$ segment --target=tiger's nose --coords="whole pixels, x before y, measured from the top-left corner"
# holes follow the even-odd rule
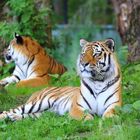
[[[6,59],[9,60],[11,60],[11,56],[7,55],[6,54]]]

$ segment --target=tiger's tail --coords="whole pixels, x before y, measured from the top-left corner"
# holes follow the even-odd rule
[[[67,71],[67,68],[63,65],[59,63],[54,59],[51,57],[50,58],[50,66],[49,70],[50,74],[58,74],[62,75],[63,73]]]

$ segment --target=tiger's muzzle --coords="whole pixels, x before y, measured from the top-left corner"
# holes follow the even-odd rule
[[[10,55],[7,55],[5,56],[6,60],[10,61],[12,58]]]
[[[4,50],[3,54],[4,54],[5,61],[6,63],[10,63],[12,60],[12,56],[9,54],[8,54],[7,50]]]

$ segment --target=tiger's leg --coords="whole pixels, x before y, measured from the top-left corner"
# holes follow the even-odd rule
[[[89,120],[93,119],[93,116],[90,114],[85,112],[82,107],[79,106],[75,104],[76,105],[73,105],[69,113],[72,118],[79,120],[84,119],[85,120]]]
[[[14,75],[7,77],[1,80],[0,81],[0,85],[5,86],[9,85],[11,83],[17,83],[19,80],[18,76]]]
[[[69,113],[72,118],[79,120],[84,119],[85,120],[89,120],[93,119],[93,116],[91,114],[87,113],[86,113],[82,110],[78,108],[74,107],[74,109],[73,107]]]
[[[48,85],[48,82],[50,78],[49,79],[49,75],[47,78],[41,78],[39,77],[26,80],[21,80],[18,84],[17,82],[17,87],[36,87],[46,85]]]
[[[29,102],[14,109],[10,109],[10,111],[4,111],[4,112],[0,114],[0,119],[8,118],[15,121],[16,120],[20,120],[27,117],[37,117],[41,115],[41,111],[42,113],[43,111],[48,109],[49,108],[50,102],[49,103],[48,98],[49,97],[45,96],[43,97],[39,100],[35,100],[34,102],[32,101]]]
[[[37,113],[23,114],[19,114],[8,111],[10,112],[7,111],[4,111],[4,112],[0,114],[0,119],[4,119],[8,118],[12,121],[20,120],[27,117],[33,118],[37,118],[43,113],[39,112]]]

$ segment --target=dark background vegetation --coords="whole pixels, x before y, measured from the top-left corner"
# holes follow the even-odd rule
[[[1,0],[0,7],[0,55],[8,45],[10,40],[13,39],[14,31],[22,35],[29,35],[36,40],[45,48],[47,52],[68,68],[68,71],[59,80],[57,75],[53,75],[52,82],[53,86],[79,86],[80,82],[78,77],[76,74],[76,60],[80,50],[79,40],[82,38],[92,41],[97,40],[103,40],[110,37],[114,39],[116,44],[115,48],[116,50],[116,54],[121,65],[123,81],[122,80],[123,88],[123,108],[116,108],[117,115],[112,119],[103,120],[95,116],[95,120],[87,122],[71,120],[68,116],[60,117],[51,113],[45,113],[39,120],[35,121],[31,119],[27,119],[21,122],[12,123],[5,121],[0,121],[0,138],[7,139],[31,139],[92,139],[122,140],[129,139],[139,139],[140,129],[140,85],[139,87],[140,79],[140,50],[140,43],[139,38],[140,34],[139,9],[140,4],[139,0],[117,0],[119,1],[111,0],[34,0]],[[31,93],[40,89],[17,89],[13,85],[1,90],[0,101],[0,111],[14,107],[24,102],[29,97]],[[10,74],[14,64],[7,65],[3,64],[0,68],[1,79],[2,78]],[[4,64],[3,54],[0,58]]]

